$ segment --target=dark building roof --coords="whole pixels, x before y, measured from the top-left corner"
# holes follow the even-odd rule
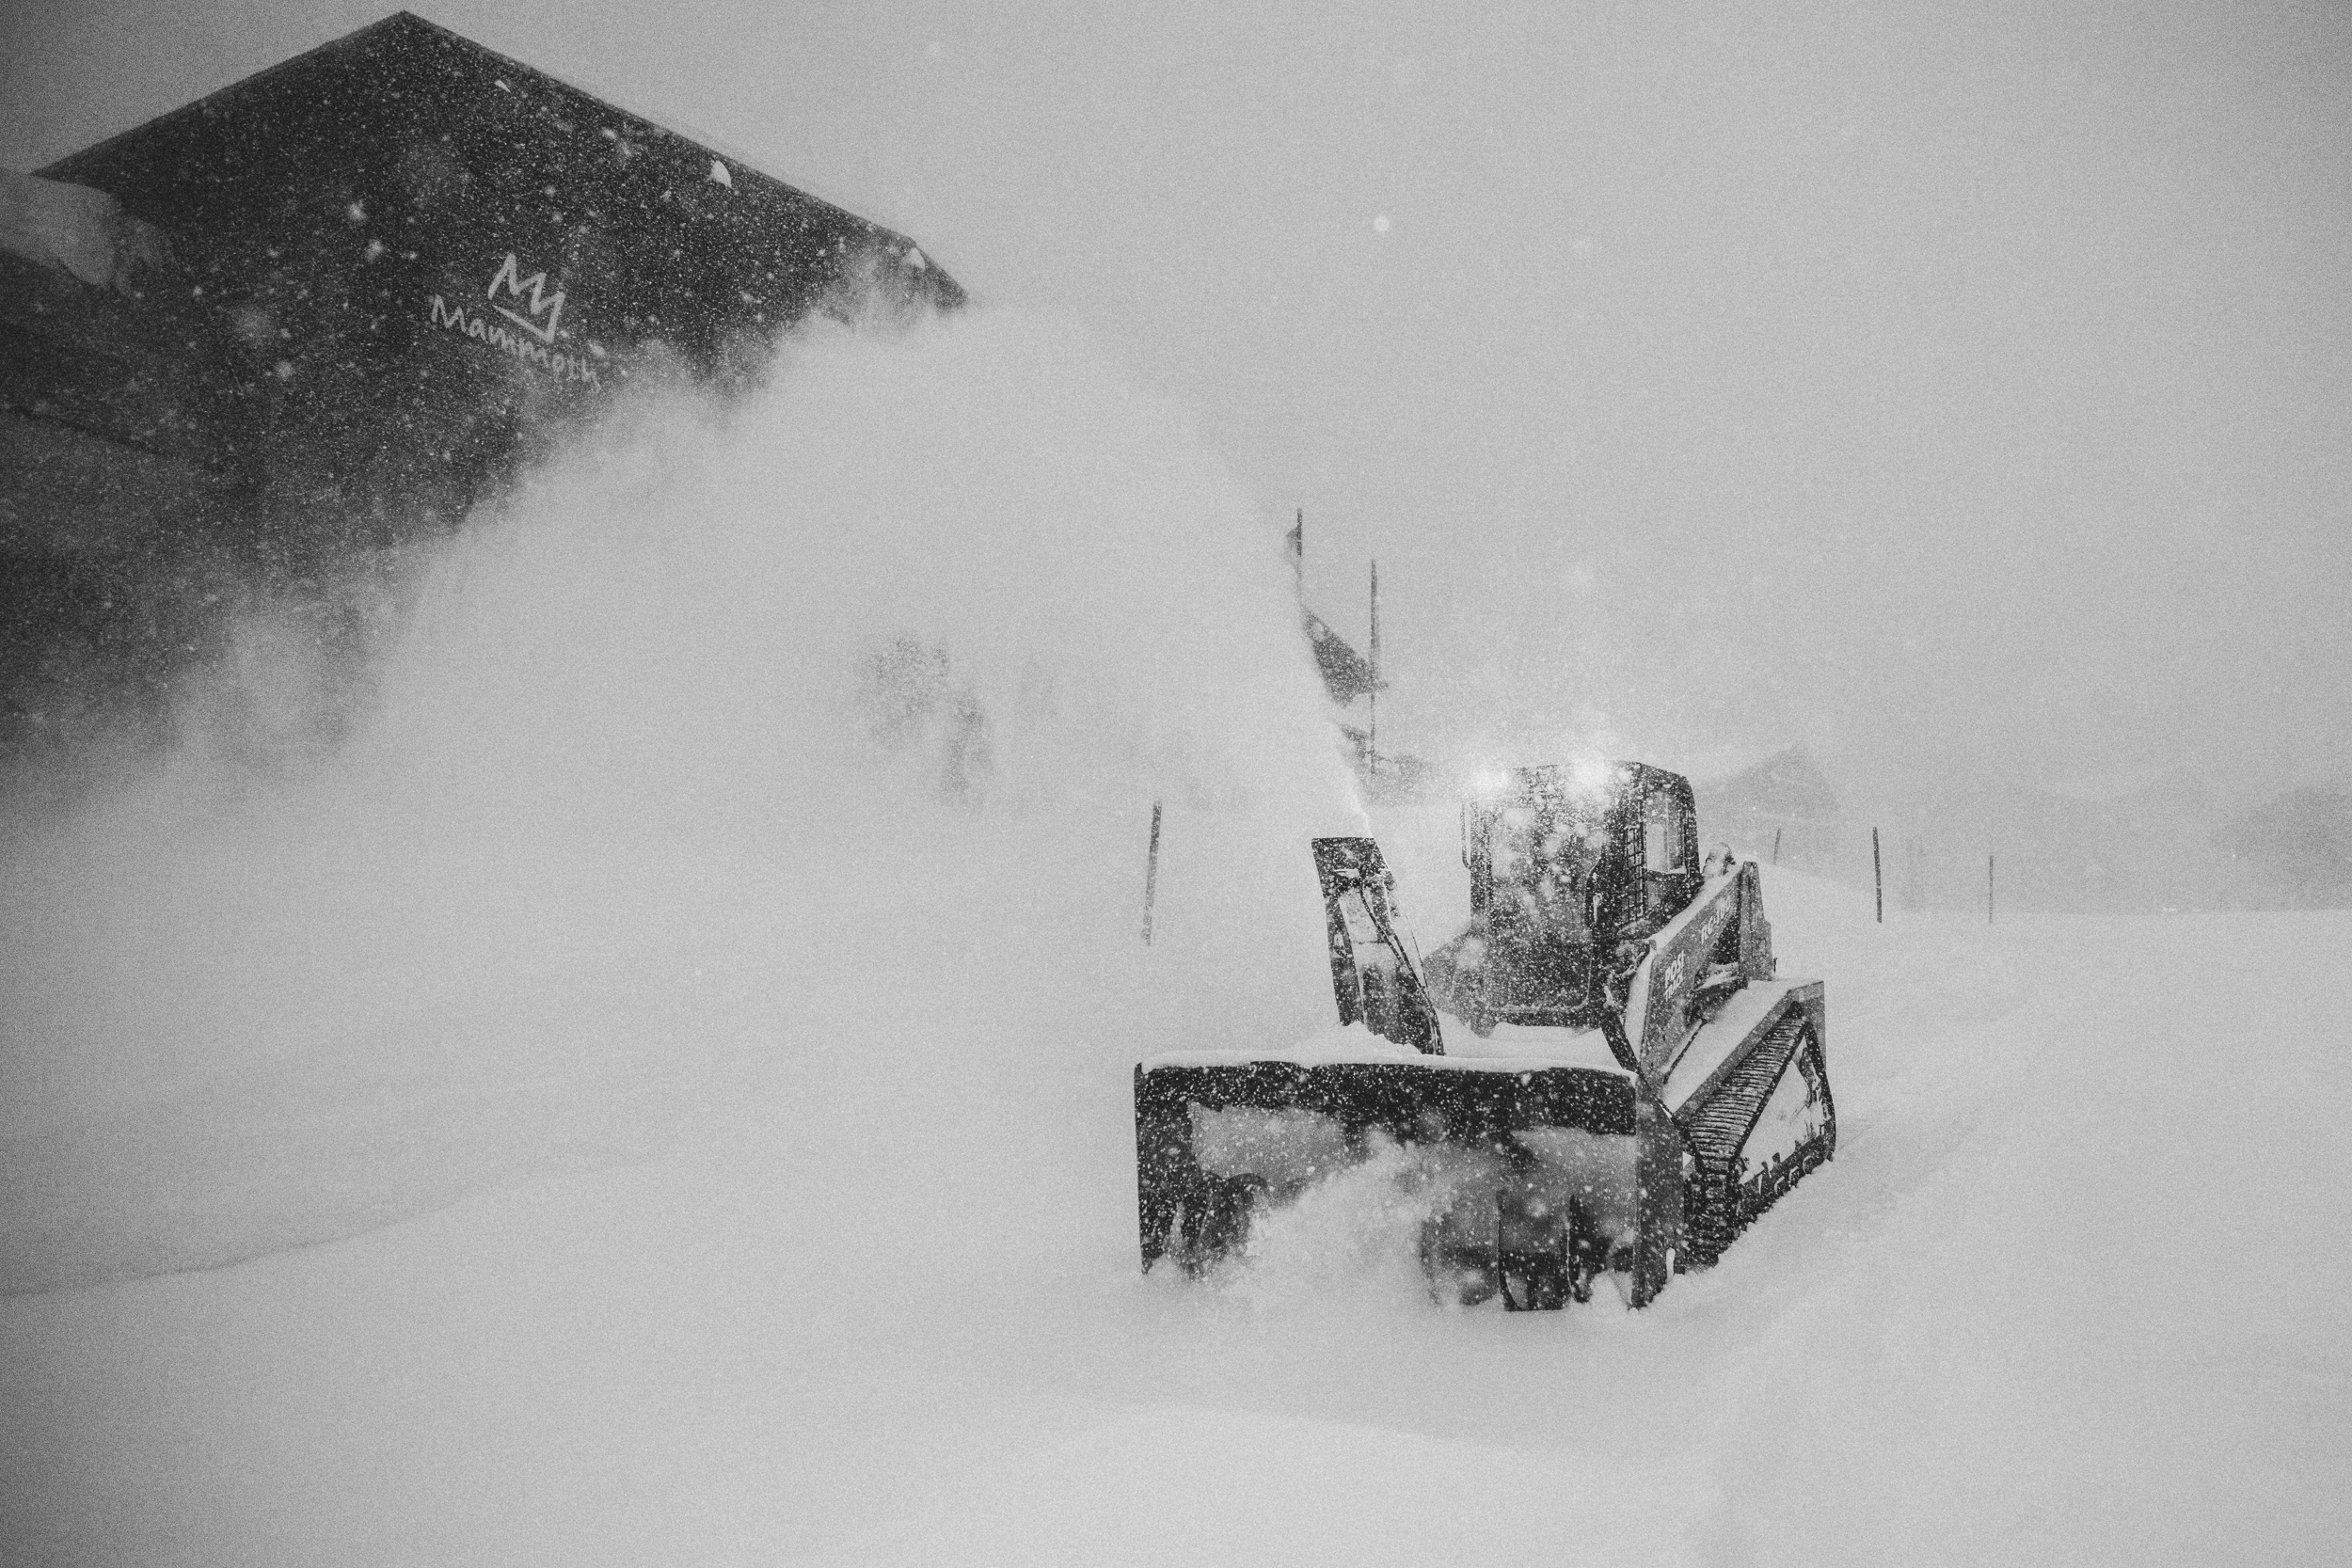
[[[730,386],[756,373],[775,335],[814,312],[901,312],[961,305],[962,290],[911,241],[413,15],[401,12],[0,187],[0,751],[24,697],[24,672],[56,665],[133,669],[147,686],[197,641],[188,603],[221,599],[223,577],[298,582],[361,550],[443,530],[560,432],[595,414],[630,379],[661,370]]]
[[[741,372],[781,328],[858,288],[893,301],[956,306],[963,292],[910,241],[412,15],[402,12],[50,166],[42,177],[103,192],[167,238],[178,265],[150,279],[108,332],[136,363],[68,366],[32,399],[82,405],[81,427],[256,477],[297,505],[461,507],[510,464],[534,426],[569,421],[658,357],[707,376]],[[103,297],[48,313],[75,340]],[[110,379],[142,381],[124,418],[106,418]],[[40,336],[23,311],[8,327]]]

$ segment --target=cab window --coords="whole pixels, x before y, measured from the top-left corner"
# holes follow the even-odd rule
[[[1645,870],[1655,875],[1679,873],[1690,869],[1685,861],[1684,814],[1679,801],[1669,792],[1661,790],[1650,795],[1645,802],[1644,822]]]

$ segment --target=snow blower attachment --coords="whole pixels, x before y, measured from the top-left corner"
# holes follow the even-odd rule
[[[1183,1052],[1139,1064],[1136,1086],[1142,1264],[1167,1258],[1196,1274],[1244,1243],[1254,1210],[1288,1201],[1319,1177],[1391,1150],[1425,1209],[1419,1253],[1436,1296],[1469,1306],[1500,1296],[1507,1309],[1553,1308],[1587,1298],[1599,1276],[1613,1275],[1632,1306],[1646,1305],[1677,1272],[1709,1264],[1750,1222],[1834,1151],[1836,1130],[1822,1046],[1825,1009],[1820,982],[1776,979],[1756,866],[1722,850],[1700,862],[1691,788],[1684,778],[1639,764],[1525,768],[1463,808],[1462,860],[1471,879],[1471,921],[1420,967],[1400,934],[1393,882],[1376,844],[1362,837],[1314,840],[1341,1031],[1285,1052]]]

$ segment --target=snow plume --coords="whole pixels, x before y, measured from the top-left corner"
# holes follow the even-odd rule
[[[903,332],[814,330],[793,342],[762,388],[723,406],[679,394],[644,399],[593,442],[537,472],[420,570],[355,730],[332,754],[258,776],[213,751],[14,853],[0,938],[0,1159],[31,1195],[0,1227],[0,1288],[23,1291],[227,1261],[369,1227],[491,1184],[643,1156],[716,1128],[793,1142],[797,1191],[836,1180],[834,1204],[803,1212],[812,1253],[897,1235],[888,1205],[958,1187],[972,1203],[1031,1206],[1025,1183],[1095,1185],[1056,1164],[1128,1139],[1127,1065],[1152,1048],[1292,1037],[1329,1007],[1307,836],[1359,820],[1301,639],[1279,542],[1171,405],[1138,391],[1079,333],[976,310]],[[225,679],[211,702],[261,739],[307,676],[280,625],[245,639],[254,679]],[[1166,803],[1153,946],[1138,937],[1152,802]]]
[[[430,775],[461,790],[537,785],[578,811],[637,821],[649,800],[768,815],[773,785],[865,768],[838,748],[860,727],[887,743],[944,723],[982,732],[973,753],[879,770],[1025,810],[1170,794],[1200,805],[1258,800],[1317,772],[1331,786],[1322,737],[1297,722],[1314,701],[1268,531],[1166,405],[1136,393],[1075,335],[982,316],[885,341],[828,331],[798,342],[764,393],[731,410],[668,402],[642,411],[617,440],[537,477],[499,526],[468,538],[428,588],[421,629],[392,672],[370,764],[406,790]]]

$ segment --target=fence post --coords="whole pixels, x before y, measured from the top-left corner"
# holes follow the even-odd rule
[[[1873,862],[1875,907],[1875,916],[1877,923],[1883,924],[1883,873],[1879,830],[1874,826],[1871,832]]]
[[[1152,808],[1147,859],[1147,873],[1142,919],[1142,941],[1147,946],[1152,942],[1153,907],[1156,877],[1156,864],[1161,833],[1162,803],[1155,800]]]

